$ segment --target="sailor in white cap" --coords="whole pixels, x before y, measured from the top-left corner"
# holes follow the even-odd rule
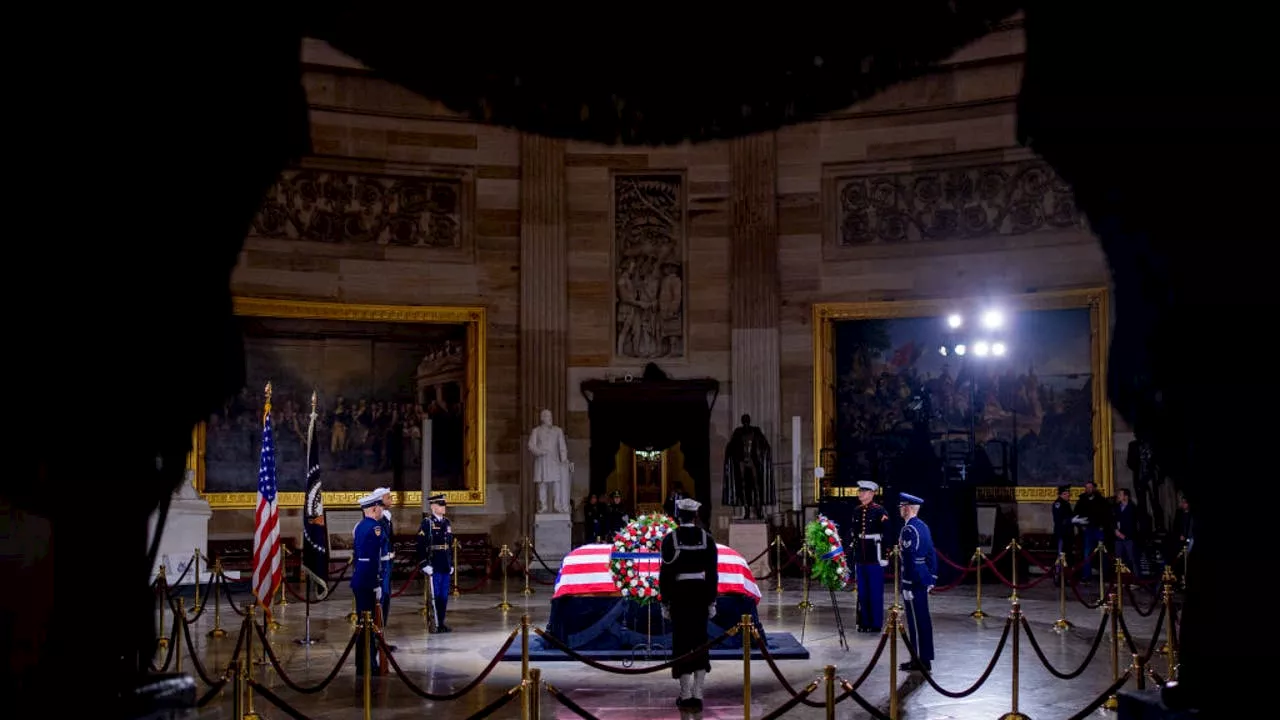
[[[359,503],[364,516],[353,530],[353,568],[350,585],[355,597],[356,610],[362,618],[366,612],[372,614],[382,596],[381,561],[383,546],[381,519],[383,509],[382,496],[373,493],[360,498]],[[362,674],[364,666],[364,643],[357,642],[356,659],[357,674]],[[374,673],[378,674],[378,654],[374,653],[369,662]]]
[[[908,640],[918,661],[914,660],[899,665],[902,670],[931,670],[931,662],[934,657],[933,634],[928,599],[937,579],[936,554],[929,527],[917,516],[924,499],[902,491],[899,504],[900,514],[905,523],[900,533],[902,598],[905,606]]]
[[[670,618],[672,625],[672,655],[680,659],[708,642],[707,626],[709,618],[714,616],[718,587],[718,547],[713,537],[694,523],[701,503],[685,496],[676,502],[677,528],[664,537],[661,546],[662,565],[659,574],[659,589],[664,615]],[[711,668],[709,652],[704,650],[673,664],[672,676],[680,681],[680,691],[676,701],[677,707],[695,712],[701,711],[704,677]]]
[[[857,631],[867,633],[878,633],[882,630],[884,619],[884,567],[888,564],[882,553],[883,536],[888,529],[889,516],[884,507],[874,501],[879,487],[875,482],[863,480],[857,483],[859,505],[853,510],[850,531],[851,535],[846,551],[854,565],[857,586]]]
[[[384,636],[389,622],[390,604],[392,595],[391,589],[394,557],[394,537],[391,512],[388,507],[392,491],[386,487],[381,487],[374,490],[372,494],[378,497],[382,503],[382,516],[378,519],[382,529],[382,548],[380,557],[382,586],[381,600],[383,628]],[[397,649],[395,645],[388,645],[393,650]]]

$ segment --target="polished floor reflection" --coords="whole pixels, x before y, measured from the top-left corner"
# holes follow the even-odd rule
[[[387,636],[400,666],[413,682],[431,693],[447,693],[464,685],[482,671],[526,612],[538,626],[547,620],[550,589],[540,585],[533,596],[511,595],[514,609],[505,612],[494,608],[501,596],[492,592],[463,595],[450,603],[450,634],[428,634],[413,589],[393,601]],[[991,615],[980,622],[969,617],[976,604],[972,586],[936,595],[932,600],[937,652],[933,678],[947,690],[964,690],[980,676],[998,643],[1009,609],[1007,592],[985,592],[984,609]],[[836,665],[838,675],[852,680],[860,675],[874,651],[879,637],[848,631],[849,650],[840,648],[829,600],[823,597],[808,614],[799,611],[800,589],[791,585],[781,594],[768,590],[759,611],[766,628],[791,632],[812,652],[810,661],[780,661],[779,666],[796,689],[820,675],[825,664]],[[667,671],[641,676],[611,674],[573,662],[537,663],[544,679],[602,720],[680,718],[674,700],[678,686]],[[307,647],[296,642],[307,631],[302,603],[277,608],[276,618],[284,626],[270,634],[272,647],[290,680],[301,686],[315,685],[331,673],[351,635],[349,592],[341,588],[333,600],[311,606],[311,635],[320,641]],[[1048,674],[1023,636],[1020,665],[1020,710],[1038,720],[1069,717],[1108,686],[1112,676],[1109,634],[1096,656],[1081,676],[1066,682]],[[481,685],[455,702],[424,701],[394,675],[376,678],[372,686],[374,718],[467,718],[520,682],[520,663],[503,661]],[[1071,671],[1085,658],[1102,616],[1069,597],[1067,611],[1074,628],[1060,635],[1050,629],[1059,615],[1056,591],[1048,583],[1020,595],[1023,609],[1047,659],[1062,671]],[[951,699],[899,671],[899,681],[911,687],[901,702],[905,718],[994,718],[1011,709],[1011,654],[1007,649],[987,682],[968,698]],[[254,677],[310,718],[354,718],[361,710],[361,687],[351,658],[332,683],[319,692],[305,694],[289,689],[271,666],[254,666]],[[708,678],[702,718],[743,718],[743,663],[715,662]],[[230,659],[240,618],[223,608],[221,620],[230,637],[208,639],[214,612],[206,611],[192,627],[198,654],[205,668],[220,672]],[[759,718],[789,698],[765,662],[751,664],[751,717]],[[887,651],[860,691],[870,703],[887,709],[890,667]],[[1146,649],[1158,612],[1144,618],[1128,607],[1124,616],[1139,650]],[[231,693],[228,688],[198,713],[201,720],[232,717]],[[544,692],[541,697],[542,718],[577,717]],[[284,712],[256,698],[255,709],[266,718],[287,718]],[[786,718],[824,718],[822,709],[797,707]],[[866,713],[849,702],[840,705],[836,717],[866,717]],[[518,701],[491,715],[496,718],[520,718]],[[839,595],[845,622],[852,618],[852,595]],[[1140,589],[1136,595],[1145,611],[1153,598]],[[1163,656],[1151,665],[1161,675],[1166,674]],[[1130,654],[1121,643],[1120,663],[1128,665]],[[184,670],[191,672],[191,658],[184,657]]]

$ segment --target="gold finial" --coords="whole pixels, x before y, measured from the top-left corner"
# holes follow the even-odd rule
[[[272,391],[272,384],[269,380],[266,384],[264,392],[267,403],[271,401]]]

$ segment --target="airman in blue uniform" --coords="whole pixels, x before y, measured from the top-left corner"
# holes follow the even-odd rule
[[[929,527],[917,516],[923,501],[920,497],[906,493],[900,493],[900,513],[905,523],[900,533],[902,598],[905,606],[908,640],[920,663],[913,660],[900,665],[902,670],[930,670],[934,654],[933,636],[928,597],[936,582],[936,554]]]
[[[454,570],[452,549],[453,539],[450,522],[446,516],[447,502],[444,493],[429,497],[431,512],[422,519],[417,539],[418,559],[423,572],[429,576],[432,586],[436,620],[437,632],[452,632],[445,622],[451,579]]]
[[[392,595],[391,589],[394,559],[394,548],[393,541],[394,537],[391,512],[387,507],[391,493],[390,488],[377,488],[373,494],[379,497],[383,504],[382,516],[378,520],[382,530],[382,548],[380,560],[382,585],[381,605],[384,636],[389,622],[390,604]],[[397,649],[395,645],[388,645],[393,650]]]
[[[381,560],[383,545],[383,531],[380,521],[384,507],[380,496],[372,494],[360,498],[359,504],[365,515],[353,530],[353,568],[350,583],[355,599],[357,613],[362,617],[365,612],[372,614],[382,595]],[[357,674],[362,674],[364,666],[364,642],[357,642],[356,651]],[[378,655],[375,651],[370,661],[373,673],[378,674]]]
[[[857,631],[876,634],[882,630],[884,619],[884,568],[887,564],[882,548],[883,537],[889,527],[889,516],[884,507],[873,501],[879,485],[870,481],[859,481],[857,496],[860,503],[853,511],[845,549],[854,566],[857,586]]]

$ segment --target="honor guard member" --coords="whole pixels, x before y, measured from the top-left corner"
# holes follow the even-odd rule
[[[437,632],[451,632],[445,621],[451,578],[454,571],[453,562],[453,536],[449,520],[446,516],[447,502],[444,493],[439,493],[429,497],[430,514],[423,518],[418,535],[418,553],[421,570],[431,578]]]
[[[615,535],[627,526],[630,521],[630,510],[622,504],[622,492],[615,490],[609,493],[610,501],[605,510],[605,535],[603,542],[612,543]]]
[[[380,560],[381,564],[382,592],[381,599],[383,632],[385,637],[386,628],[389,624],[390,605],[392,594],[391,589],[394,558],[393,529],[391,512],[388,507],[391,489],[383,487],[375,490],[373,494],[378,496],[383,505],[382,514],[378,521],[382,528],[382,534],[383,546]],[[393,650],[397,648],[393,645],[388,645]]]
[[[353,544],[354,566],[351,577],[350,586],[354,595],[357,613],[363,618],[366,612],[371,615],[382,597],[381,558],[383,551],[383,531],[380,522],[383,509],[381,497],[371,493],[358,500],[364,516],[353,530]],[[357,642],[356,653],[357,674],[363,674],[365,642]],[[378,655],[376,651],[369,660],[373,673],[378,674]]]
[[[906,613],[906,624],[909,642],[919,663],[914,660],[899,665],[902,670],[930,670],[934,654],[933,636],[928,597],[936,582],[936,554],[929,527],[917,516],[923,500],[917,496],[901,492],[899,506],[904,525],[898,538],[901,551],[902,595]]]
[[[857,485],[858,506],[853,510],[850,527],[850,541],[846,546],[846,552],[850,552],[855,569],[857,593],[857,628],[858,632],[873,633],[880,632],[883,626],[884,612],[884,568],[888,563],[882,553],[882,540],[889,526],[889,516],[884,507],[874,501],[878,486],[872,481],[859,481]]]
[[[672,655],[679,659],[708,642],[707,623],[714,616],[718,587],[718,548],[713,536],[694,524],[700,503],[690,498],[681,498],[676,504],[678,527],[664,536],[661,546],[662,565],[659,574],[659,588],[663,605],[663,614],[670,619],[672,626]],[[701,711],[704,678],[711,668],[709,650],[675,662],[672,668],[672,676],[680,681],[680,691],[676,703],[677,707],[695,712]]]

